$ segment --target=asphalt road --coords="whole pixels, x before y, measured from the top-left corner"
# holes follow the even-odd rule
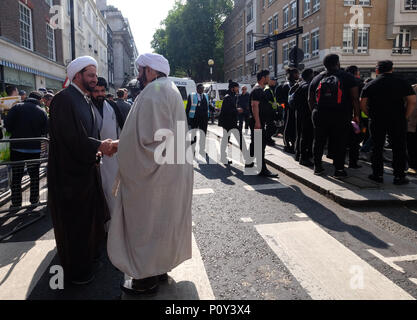
[[[343,299],[350,296],[342,287],[341,278],[351,279],[350,286],[359,284],[359,289],[351,293],[353,297],[386,298],[389,293],[391,298],[417,298],[417,262],[417,207],[377,207],[349,209],[342,207],[281,173],[278,180],[243,175],[242,167],[235,163],[230,166],[200,164],[195,166],[193,209],[193,234],[204,266],[189,273],[190,281],[194,278],[193,272],[207,276],[215,300],[234,299],[276,300]],[[27,299],[121,299],[119,285],[123,278],[122,274],[112,266],[104,250],[94,283],[83,287],[68,287],[64,290],[51,290],[49,286],[50,277],[49,266],[60,263],[52,250],[38,263],[36,273]],[[0,245],[17,245],[16,253],[9,256],[10,261],[16,261],[41,241],[52,241],[54,237],[50,219],[48,216]],[[0,293],[5,279],[0,277]],[[189,299],[181,294],[176,298]],[[360,278],[356,278],[359,264]],[[3,261],[0,268],[8,265]],[[13,271],[6,277],[12,277]]]

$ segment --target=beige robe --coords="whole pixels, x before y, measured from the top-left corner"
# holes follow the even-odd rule
[[[170,164],[158,165],[154,158],[157,147],[163,142],[154,140],[154,133],[159,129],[169,129],[174,133],[175,139],[186,140],[185,133],[177,132],[177,121],[186,122],[186,115],[180,93],[173,83],[165,77],[148,84],[135,101],[121,133],[118,151],[119,173],[120,182],[116,198],[116,205],[112,215],[108,239],[108,254],[113,265],[126,274],[136,279],[140,279],[168,272],[192,256],[192,228],[191,206],[193,187],[193,168],[191,164]]]

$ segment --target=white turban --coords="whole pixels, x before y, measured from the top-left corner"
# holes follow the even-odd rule
[[[77,58],[70,63],[67,67],[67,75],[70,81],[74,80],[75,75],[86,67],[92,65],[96,67],[97,69],[98,65],[97,62],[93,57],[89,56],[83,56]]]
[[[158,71],[163,73],[169,77],[170,69],[169,63],[167,59],[161,55],[153,53],[147,53],[139,56],[136,61],[136,67],[139,68],[139,66],[144,67],[148,66],[156,71]]]

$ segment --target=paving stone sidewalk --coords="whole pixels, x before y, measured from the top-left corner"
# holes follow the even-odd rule
[[[267,164],[339,203],[346,206],[362,206],[404,204],[417,203],[417,177],[408,177],[410,180],[410,184],[402,186],[397,186],[393,184],[393,171],[389,162],[385,163],[385,168],[384,183],[380,184],[369,180],[368,177],[371,172],[371,166],[369,162],[360,160],[359,164],[363,167],[359,169],[345,169],[348,173],[348,177],[342,180],[336,179],[332,176],[334,172],[332,161],[325,156],[323,158],[323,166],[326,173],[322,176],[315,176],[312,169],[298,164],[294,159],[293,155],[284,152],[282,138],[274,138],[277,145],[273,147],[267,146],[265,156]],[[222,135],[222,128],[215,125],[211,125],[208,130],[220,138]],[[244,131],[245,140],[248,144],[250,140],[249,135]],[[232,137],[231,142],[237,146],[237,141]]]

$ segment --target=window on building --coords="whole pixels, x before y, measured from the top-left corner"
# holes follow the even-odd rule
[[[251,22],[253,18],[253,1],[251,1],[247,7],[247,23]]]
[[[268,55],[268,69],[271,71],[273,68],[273,52],[269,52]]]
[[[253,33],[251,30],[248,34],[247,32],[247,52],[251,52],[253,49]]]
[[[303,7],[304,11],[303,11],[304,13],[304,17],[308,16],[311,12],[311,0],[304,0]]]
[[[78,10],[77,15],[78,21],[78,25],[81,29],[83,26],[83,15],[82,8],[79,4],[77,8]]]
[[[410,43],[411,37],[411,33],[409,29],[401,29],[399,33],[394,41],[393,48],[393,53],[396,54],[411,54],[411,41]]]
[[[358,45],[357,52],[360,53],[368,53],[369,47],[369,28],[359,28],[358,31]]]
[[[289,24],[289,7],[287,7],[283,9],[283,27],[284,29],[288,28]]]
[[[304,57],[305,59],[309,59],[310,57],[310,36],[309,34],[302,36],[302,45],[304,53]]]
[[[272,34],[273,32],[273,25],[272,18],[271,18],[269,19],[268,20],[268,34]]]
[[[313,12],[315,12],[319,10],[320,8],[320,0],[312,0],[313,2]]]
[[[263,24],[262,27],[262,34],[265,34],[265,24]]]
[[[359,5],[365,6],[369,6],[371,5],[371,1],[369,0],[359,0]]]
[[[405,0],[404,7],[405,10],[417,10],[417,0]]]
[[[355,0],[344,0],[344,5],[348,6],[355,5]]]
[[[70,0],[68,0],[66,1],[67,5],[67,13],[69,17],[71,14]]]
[[[263,71],[265,68],[265,55],[262,55],[261,60],[261,67]]]
[[[275,14],[273,18],[273,30],[276,31],[278,30],[278,14]]]
[[[318,56],[319,54],[320,47],[319,46],[319,30],[318,30],[311,33],[312,49],[312,57]]]
[[[297,4],[296,2],[292,2],[290,5],[291,11],[291,23],[292,25],[296,24],[297,20]]]
[[[283,45],[283,64],[286,65],[288,64],[289,58],[289,50],[288,43]]]
[[[343,32],[343,52],[348,53],[353,53],[354,47],[354,30],[349,26],[345,26]]]
[[[49,59],[56,61],[56,57],[55,40],[54,29],[48,24],[46,24],[46,35],[47,39],[48,55]]]
[[[33,50],[33,39],[32,18],[32,13],[30,9],[25,5],[20,2],[19,1],[20,33],[21,45],[25,48],[30,49],[28,50]]]

